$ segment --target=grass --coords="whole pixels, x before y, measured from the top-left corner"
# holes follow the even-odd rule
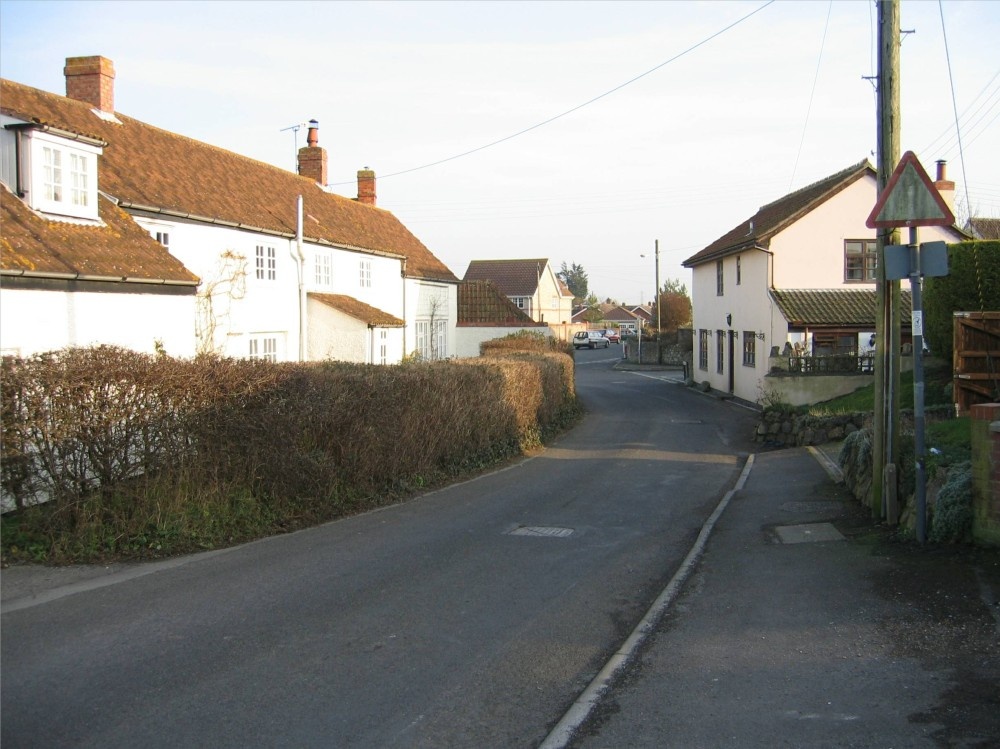
[[[925,428],[925,443],[929,454],[929,465],[950,465],[971,459],[971,420],[967,417],[927,421]],[[953,373],[947,363],[931,359],[926,362],[924,374],[925,407],[934,410],[953,407],[949,387]],[[869,385],[849,394],[810,407],[810,413],[823,414],[858,412],[872,412],[874,408],[874,385]],[[913,410],[914,385],[913,371],[900,373],[900,402],[902,410]]]

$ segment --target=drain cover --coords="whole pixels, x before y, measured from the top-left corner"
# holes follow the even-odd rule
[[[774,529],[780,541],[785,544],[844,540],[844,536],[830,523],[814,523],[797,525],[779,526]]]
[[[520,526],[510,531],[508,535],[524,536],[547,537],[567,537],[573,533],[573,529],[558,527],[532,526]]]

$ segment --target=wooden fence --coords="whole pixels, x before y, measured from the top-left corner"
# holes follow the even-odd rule
[[[1000,312],[954,312],[953,339],[954,396],[958,415],[967,415],[972,406],[983,403],[1000,402]]]

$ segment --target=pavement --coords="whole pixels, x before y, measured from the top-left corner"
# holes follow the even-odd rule
[[[762,452],[751,456],[739,485],[723,499],[682,569],[619,658],[620,666],[595,679],[593,700],[574,720],[555,730],[543,746],[596,747],[1000,747],[1000,550],[925,546],[899,539],[854,499],[839,481],[835,445]],[[0,572],[3,611],[7,611],[151,572],[182,559],[148,564],[57,568],[16,565]]]
[[[627,665],[597,686],[598,697],[584,719],[561,737],[557,728],[543,746],[618,747],[1000,747],[1000,549],[918,546],[876,520],[843,486],[836,463],[839,444],[758,453],[750,458],[739,486],[726,497],[705,541],[664,610],[648,622]]]

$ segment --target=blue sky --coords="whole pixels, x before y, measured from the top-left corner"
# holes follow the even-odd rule
[[[0,76],[62,94],[65,57],[100,54],[115,62],[117,110],[134,118],[291,170],[306,133],[283,129],[316,118],[329,159],[329,179],[338,193],[354,196],[356,170],[369,166],[378,173],[378,205],[393,212],[460,277],[471,259],[541,257],[584,266],[594,293],[629,303],[653,297],[653,240],[661,245],[661,278],[691,279],[679,263],[754,213],[763,204],[868,157],[875,151],[875,72],[875,4],[861,0],[801,0],[714,2],[459,2],[347,2],[245,2],[0,0]],[[961,210],[1000,218],[1000,4],[989,0],[902,0],[902,65],[902,150],[914,150],[930,174],[938,158],[947,159]],[[942,14],[964,149],[958,151]],[[628,85],[558,118],[629,81]]]

